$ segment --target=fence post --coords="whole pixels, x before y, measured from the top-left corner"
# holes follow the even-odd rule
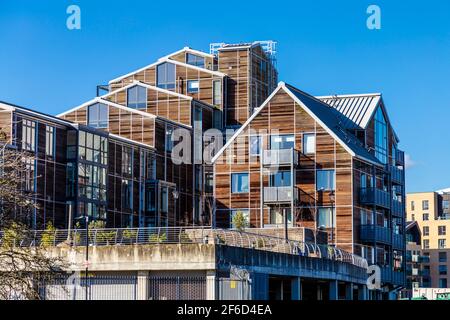
[[[137,293],[136,300],[148,300],[149,296],[149,272],[147,271],[138,271],[137,278]]]
[[[207,274],[206,279],[207,277],[206,284],[206,300],[214,300],[218,299],[217,292],[216,274],[215,271],[207,271]]]

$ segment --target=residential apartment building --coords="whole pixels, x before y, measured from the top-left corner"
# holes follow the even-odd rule
[[[386,108],[379,94],[355,96],[314,97],[288,84],[280,83],[273,93],[252,115],[214,158],[214,195],[216,212],[213,219],[218,227],[232,227],[233,216],[241,211],[247,218],[249,225],[256,228],[301,226],[314,229],[325,228],[329,234],[331,243],[362,256],[381,267],[383,282],[401,285],[405,282],[404,265],[405,252],[404,187],[404,155],[398,148],[398,139],[389,121]]]
[[[59,197],[47,198],[60,206],[43,215],[43,224],[53,219],[57,225],[67,224],[69,219],[68,208],[72,208],[73,218],[87,216],[105,221],[110,227],[204,225],[225,228],[233,227],[233,216],[239,211],[246,217],[250,228],[286,228],[304,227],[328,231],[330,243],[367,259],[370,264],[377,264],[381,267],[384,292],[395,290],[405,283],[405,233],[404,154],[398,147],[399,140],[389,119],[387,109],[380,94],[368,94],[314,97],[294,87],[278,81],[274,41],[236,44],[212,44],[210,54],[186,47],[137,70],[109,81],[104,94],[54,117],[33,112],[38,132],[26,144],[42,144],[39,148],[47,148],[41,127],[41,119],[58,124],[54,147],[61,155],[56,158],[59,168],[54,185]],[[0,125],[12,140],[23,141],[17,126],[28,132],[29,123],[12,117],[8,112],[21,113],[25,108],[6,106]],[[212,163],[206,163],[203,158],[204,134],[212,128],[221,133],[232,128],[238,130],[219,143]],[[177,146],[184,139],[177,136],[180,131],[186,133],[193,151],[180,164],[173,156]],[[104,169],[106,178],[99,185],[97,174]]]
[[[424,269],[430,272],[431,283],[425,283],[424,286],[435,288],[448,288],[450,283],[449,274],[449,260],[450,254],[449,243],[450,221],[448,213],[450,194],[444,191],[439,192],[429,192],[407,193],[407,219],[417,221],[422,233],[422,241],[421,243],[423,255],[429,257],[429,263],[424,264]]]

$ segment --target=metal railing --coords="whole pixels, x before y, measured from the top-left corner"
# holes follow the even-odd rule
[[[272,202],[289,202],[296,199],[297,197],[296,190],[298,189],[291,187],[293,186],[289,186],[285,187],[264,187],[264,201],[265,203]]]
[[[391,179],[394,183],[399,184],[403,184],[403,170],[393,165],[389,164],[388,165],[388,169],[391,175]]]
[[[387,244],[391,244],[391,229],[382,226],[374,225],[361,225],[360,228],[360,237],[362,241],[371,242],[378,242]]]
[[[360,191],[360,202],[363,204],[380,206],[381,207],[388,209],[390,208],[390,194],[387,192],[374,187],[371,187],[367,188],[361,188]]]
[[[399,165],[403,166],[405,164],[404,155],[404,151],[398,150],[397,148],[396,153],[395,161],[396,159],[396,164]]]
[[[298,162],[298,157],[297,152],[293,149],[273,149],[271,150],[264,150],[263,153],[263,165],[265,166],[284,165],[289,165],[294,164],[295,166]]]
[[[404,203],[400,201],[393,199],[392,202],[392,214],[399,217],[403,217],[404,211]]]
[[[160,228],[90,229],[86,235],[86,229],[62,230],[49,231],[45,230],[27,232],[20,238],[14,238],[0,231],[0,244],[4,244],[25,247],[84,246],[131,245],[160,244],[190,244],[195,243],[216,244],[282,253],[334,260],[352,264],[362,268],[368,268],[366,259],[332,246],[285,239],[229,229],[214,229],[203,227],[158,227]]]

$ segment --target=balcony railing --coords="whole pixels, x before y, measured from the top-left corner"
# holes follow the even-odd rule
[[[361,225],[360,230],[360,237],[362,241],[369,242],[377,242],[387,244],[391,244],[391,229],[380,226],[374,225]]]
[[[388,164],[387,167],[387,169],[390,173],[392,182],[396,184],[402,185],[404,184],[403,175],[403,170],[398,168],[398,167]]]
[[[403,166],[405,163],[404,156],[404,152],[400,150],[397,149],[396,151],[396,155],[395,159],[396,161],[396,165],[398,165]]]
[[[275,149],[271,150],[263,150],[263,166],[271,166],[292,165],[298,165],[298,153],[293,149],[282,149],[278,150]]]
[[[392,267],[390,266],[383,266],[385,267],[380,267],[381,275],[381,282],[386,283],[390,283],[392,280]]]
[[[399,217],[403,217],[404,215],[404,203],[394,199],[392,201],[392,214],[395,216]]]
[[[405,273],[402,271],[392,271],[392,276],[391,280],[394,285],[399,285],[399,286],[407,284],[406,283]]]
[[[388,209],[390,208],[390,197],[389,193],[384,191],[377,188],[370,187],[368,188],[361,188],[360,191],[360,200],[361,204],[368,205],[374,205]]]
[[[264,190],[264,202],[267,203],[288,202],[290,202],[297,199],[297,189],[292,187],[293,186],[289,186],[287,187],[265,187]]]
[[[405,240],[404,235],[400,234],[393,234],[392,239],[392,246],[396,249],[400,249],[401,251],[404,247]]]

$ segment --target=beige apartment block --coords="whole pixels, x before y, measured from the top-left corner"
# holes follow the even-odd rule
[[[449,286],[450,282],[449,271],[450,251],[449,247],[450,239],[450,219],[444,212],[447,205],[445,201],[448,195],[435,192],[422,192],[418,193],[407,193],[407,221],[417,221],[422,234],[422,250],[424,256],[429,256],[429,263],[424,263],[423,268],[427,273],[429,271],[431,282],[428,284],[423,285],[435,288],[445,288]]]

